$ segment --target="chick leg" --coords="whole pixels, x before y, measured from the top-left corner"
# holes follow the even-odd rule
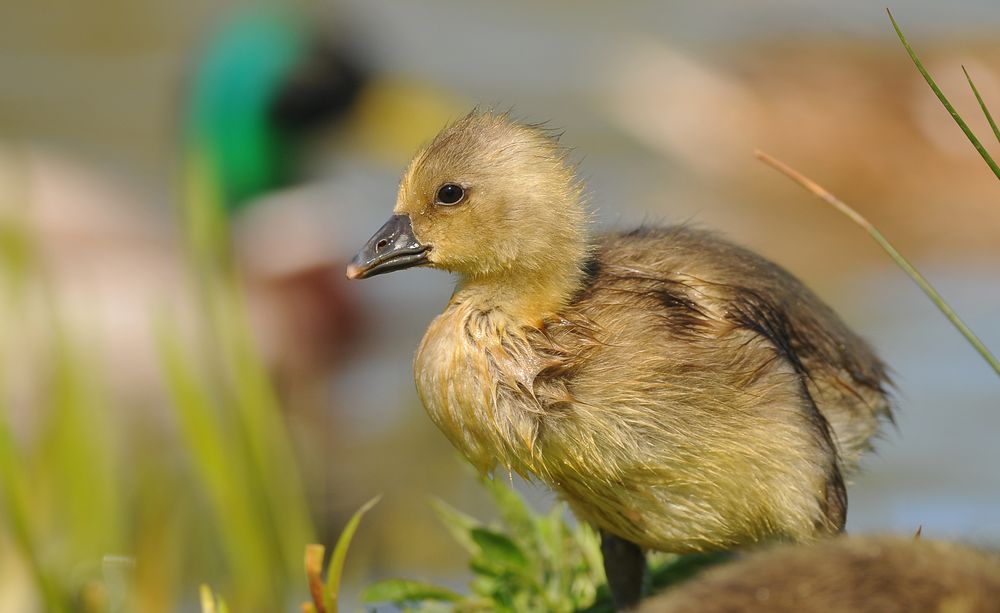
[[[601,530],[601,548],[606,576],[613,599],[616,611],[626,611],[634,609],[640,601],[646,564],[645,555],[639,546],[631,542]]]

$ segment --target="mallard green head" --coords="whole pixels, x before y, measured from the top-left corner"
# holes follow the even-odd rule
[[[196,69],[191,83],[185,121],[185,153],[207,167],[200,169],[212,182],[228,213],[234,213],[257,196],[287,185],[295,179],[301,141],[308,132],[343,115],[351,106],[366,80],[366,74],[346,52],[321,39],[302,17],[276,9],[256,9],[231,18],[209,42]]]

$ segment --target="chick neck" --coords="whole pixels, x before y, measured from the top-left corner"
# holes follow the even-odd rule
[[[515,324],[537,327],[545,320],[558,315],[571,301],[584,284],[585,276],[584,267],[591,250],[586,234],[582,228],[575,228],[561,237],[550,237],[550,247],[534,258],[525,258],[508,267],[479,274],[461,274],[452,300],[482,311],[499,311]]]

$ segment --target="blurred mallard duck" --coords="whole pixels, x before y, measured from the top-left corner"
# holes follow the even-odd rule
[[[384,114],[390,124],[407,115],[406,104],[415,99],[422,106],[410,116],[413,125],[435,125],[447,104],[426,103],[434,97],[377,75],[348,45],[336,42],[303,17],[290,12],[252,10],[233,15],[204,44],[180,104],[180,145],[186,156],[197,157],[231,223],[232,243],[240,261],[254,330],[268,366],[287,380],[286,389],[328,373],[357,329],[361,311],[344,279],[329,212],[334,204],[293,188],[302,182],[309,141],[334,124],[365,142],[370,113],[358,111],[359,105],[386,108],[396,99],[403,110]],[[185,322],[194,308],[179,239],[169,211],[148,187],[113,176],[62,152],[29,144],[0,146],[0,221],[5,237],[21,233],[38,258],[5,259],[10,267],[25,266],[24,300],[0,304],[0,316],[23,323],[4,336],[5,346],[26,346],[19,363],[5,374],[26,416],[43,388],[39,382],[50,361],[43,350],[52,334],[47,310],[36,308],[41,301],[51,300],[75,338],[101,354],[113,388],[129,405],[162,403],[163,392],[153,333],[153,318],[168,312]]]
[[[329,204],[316,198],[287,195],[262,204],[266,197],[301,183],[306,146],[312,134],[345,121],[372,73],[346,45],[324,35],[302,15],[276,9],[254,9],[236,15],[209,41],[192,76],[183,127],[183,154],[209,186],[210,192],[232,223],[232,244],[255,299],[249,304],[259,339],[274,367],[285,374],[324,371],[355,334],[360,314],[351,292],[335,273],[342,263],[335,258],[333,230],[326,214]]]
[[[197,161],[233,226],[233,247],[245,273],[253,278],[255,286],[273,290],[253,304],[258,331],[268,355],[280,356],[286,370],[307,371],[325,367],[359,330],[360,310],[353,301],[354,291],[343,282],[343,249],[338,249],[330,201],[286,189],[301,182],[308,145],[329,128],[337,127],[351,145],[385,159],[402,158],[416,144],[434,133],[439,122],[453,113],[453,107],[434,92],[404,79],[375,74],[354,48],[322,33],[302,14],[269,8],[246,11],[227,22],[206,48],[192,78],[184,128],[184,155]]]
[[[229,20],[206,48],[192,78],[184,126],[185,150],[206,165],[228,212],[235,213],[261,195],[287,186],[297,179],[303,141],[318,127],[344,118],[372,76],[347,47],[322,36],[299,15],[274,9],[249,11]]]

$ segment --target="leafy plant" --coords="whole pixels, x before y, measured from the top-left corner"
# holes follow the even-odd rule
[[[408,611],[440,611],[443,604],[458,612],[489,611],[504,612],[535,611],[570,612],[592,605],[603,576],[598,536],[586,525],[570,527],[565,520],[565,507],[560,504],[544,515],[532,512],[523,499],[500,481],[487,479],[482,482],[500,515],[501,525],[488,526],[440,501],[434,503],[435,509],[445,527],[470,556],[469,566],[474,575],[470,585],[471,594],[462,596],[446,588],[416,581],[392,579],[370,585],[361,595],[365,603],[392,602]]]
[[[467,551],[473,578],[469,583],[470,595],[461,595],[450,589],[424,582],[404,579],[388,579],[372,584],[363,591],[362,600],[369,604],[388,602],[407,611],[430,613],[434,611],[514,613],[524,611],[611,613],[614,609],[604,577],[599,536],[589,525],[569,523],[565,504],[556,504],[546,513],[535,513],[515,491],[499,479],[483,479],[484,484],[500,517],[499,525],[487,525],[440,501],[433,503],[440,519],[455,541]],[[659,554],[651,557],[650,591],[657,591],[691,576],[703,567],[726,559],[727,553],[686,556]]]

